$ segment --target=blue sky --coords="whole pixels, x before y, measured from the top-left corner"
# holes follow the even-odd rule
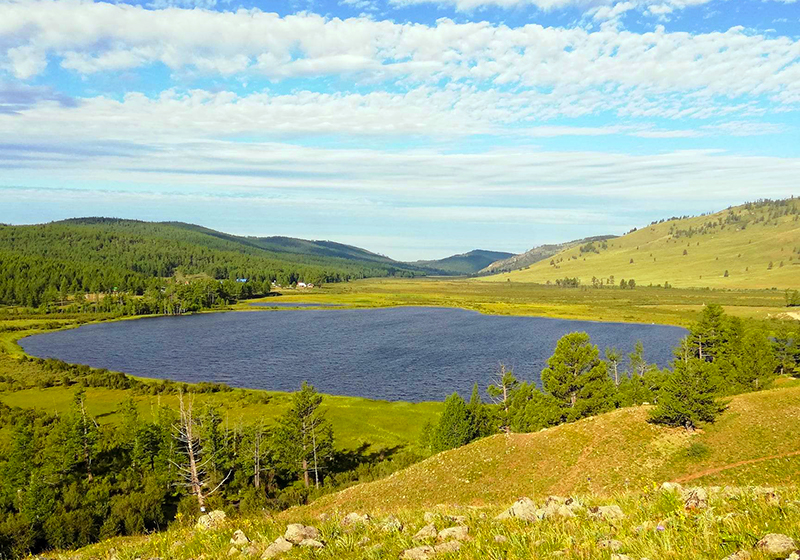
[[[398,259],[434,258],[478,248],[519,252],[539,244],[608,233],[621,233],[663,217],[712,211],[757,198],[800,195],[800,2],[785,0],[305,0],[245,3],[220,0],[156,0],[145,4],[59,0],[0,0],[0,223],[31,223],[88,215],[188,221],[234,233],[328,239],[356,244]]]

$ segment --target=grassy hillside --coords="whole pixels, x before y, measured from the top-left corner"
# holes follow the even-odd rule
[[[509,258],[513,254],[503,252],[480,250],[474,250],[467,253],[452,256],[438,260],[418,261],[411,264],[418,266],[452,274],[461,275],[469,275],[474,274],[496,261]]]
[[[667,220],[644,227],[618,238],[571,247],[525,269],[483,278],[486,282],[554,282],[558,279],[578,277],[583,285],[592,285],[593,277],[598,282],[619,284],[621,279],[634,279],[638,285],[663,285],[667,282],[674,287],[749,288],[800,288],[800,200],[789,199],[775,202],[767,201],[739,206],[708,215]]]
[[[535,263],[548,258],[568,248],[594,241],[602,241],[614,238],[616,236],[605,235],[570,241],[558,244],[548,244],[537,246],[523,253],[515,255],[511,255],[501,260],[497,260],[485,266],[480,272],[487,274],[493,274],[501,272],[509,272],[515,270],[523,269]]]
[[[521,496],[533,496],[586,494],[609,496],[631,490],[642,490],[662,481],[692,478],[700,485],[753,484],[771,485],[792,483],[800,480],[800,455],[789,455],[800,451],[800,387],[795,380],[785,386],[767,391],[741,395],[731,399],[729,408],[716,423],[694,433],[647,424],[648,406],[629,408],[530,434],[497,435],[433,457],[385,479],[351,488],[322,498],[312,504],[313,512],[354,510],[390,512],[411,505],[422,508],[444,503],[480,506],[510,502]],[[767,457],[777,458],[740,465],[736,464]]]
[[[313,527],[318,548],[296,545],[274,557],[333,559],[429,558],[518,560],[536,558],[625,560],[644,558],[717,560],[742,550],[753,560],[787,557],[800,541],[800,489],[796,487],[799,471],[800,388],[795,383],[774,390],[736,397],[719,423],[695,434],[648,425],[644,408],[624,410],[529,435],[497,436],[439,455],[379,481],[352,487],[274,516],[254,515],[226,519],[210,530],[196,528],[192,517],[172,525],[167,531],[140,537],[117,538],[54,557],[76,559],[115,557],[124,560],[137,558],[258,557],[295,522]],[[496,518],[521,496],[531,497],[542,518],[530,520]],[[771,534],[784,536],[786,549],[781,555],[766,548],[764,538]],[[658,488],[662,481],[680,479],[687,484],[674,490]],[[348,521],[350,511],[370,515],[363,521]],[[232,540],[237,529],[248,538],[235,545]]]

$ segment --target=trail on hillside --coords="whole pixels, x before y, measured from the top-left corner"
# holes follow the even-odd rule
[[[672,482],[683,483],[698,479],[708,475],[714,474],[743,466],[757,463],[765,461],[790,457],[800,455],[800,450],[796,451],[780,454],[742,461],[704,470],[677,478]]]

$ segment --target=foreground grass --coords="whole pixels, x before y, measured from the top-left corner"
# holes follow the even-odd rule
[[[476,279],[423,278],[419,279],[369,279],[327,286],[312,290],[283,290],[279,297],[264,298],[259,302],[310,302],[328,304],[339,304],[359,308],[402,306],[429,306],[456,307],[494,315],[520,315],[603,321],[653,323],[686,326],[696,320],[704,305],[714,303],[722,305],[729,314],[745,318],[766,319],[784,316],[787,310],[783,292],[771,290],[736,290],[672,289],[640,287],[633,290],[580,288],[570,289],[524,282],[486,282]],[[237,305],[237,309],[255,310],[248,302]]]
[[[738,550],[752,551],[754,560],[769,558],[754,549],[758,539],[769,533],[783,533],[796,540],[800,537],[800,490],[789,486],[772,494],[754,489],[711,491],[707,508],[688,510],[678,493],[658,490],[600,498],[592,495],[578,496],[578,500],[587,506],[618,505],[625,516],[620,520],[595,519],[586,509],[578,509],[575,518],[551,517],[531,522],[515,519],[500,521],[494,519],[509,503],[483,508],[468,508],[455,504],[433,508],[426,516],[424,510],[409,505],[390,519],[399,521],[401,527],[387,528],[385,516],[376,515],[365,524],[343,524],[343,516],[349,509],[338,512],[322,521],[304,508],[286,511],[277,518],[258,516],[230,519],[220,528],[203,530],[177,524],[164,532],[141,538],[113,539],[58,558],[115,558],[122,560],[157,558],[184,560],[191,558],[259,557],[268,544],[283,534],[288,523],[301,523],[318,527],[323,549],[295,547],[279,558],[325,559],[371,559],[398,558],[405,549],[437,543],[436,538],[414,539],[415,532],[432,522],[439,531],[455,525],[454,515],[465,516],[457,521],[468,527],[468,537],[455,552],[437,554],[435,558],[504,559],[508,560],[556,557],[571,559],[609,559],[615,553],[602,542],[614,539],[617,552],[629,558],[718,560]],[[252,542],[247,556],[229,542],[236,529],[243,531]],[[545,496],[534,496],[540,504]]]

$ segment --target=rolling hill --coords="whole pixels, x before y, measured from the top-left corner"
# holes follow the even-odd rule
[[[506,257],[495,261],[482,268],[479,272],[483,274],[495,274],[501,272],[509,272],[515,270],[523,269],[531,265],[548,258],[568,248],[594,241],[602,241],[614,238],[616,236],[605,235],[570,241],[559,244],[548,244],[537,246],[523,253]]]
[[[508,259],[514,255],[510,253],[482,250],[474,250],[463,254],[453,255],[439,260],[417,261],[410,264],[427,269],[431,269],[439,272],[457,275],[469,275],[477,273],[495,261]]]
[[[617,238],[580,244],[565,249],[524,269],[481,278],[481,281],[554,283],[562,278],[578,278],[582,285],[618,285],[621,279],[634,279],[638,285],[669,285],[673,287],[748,288],[800,289],[800,200],[794,198],[778,201],[761,201],[730,208],[716,213],[693,217],[674,218],[656,222]]]

